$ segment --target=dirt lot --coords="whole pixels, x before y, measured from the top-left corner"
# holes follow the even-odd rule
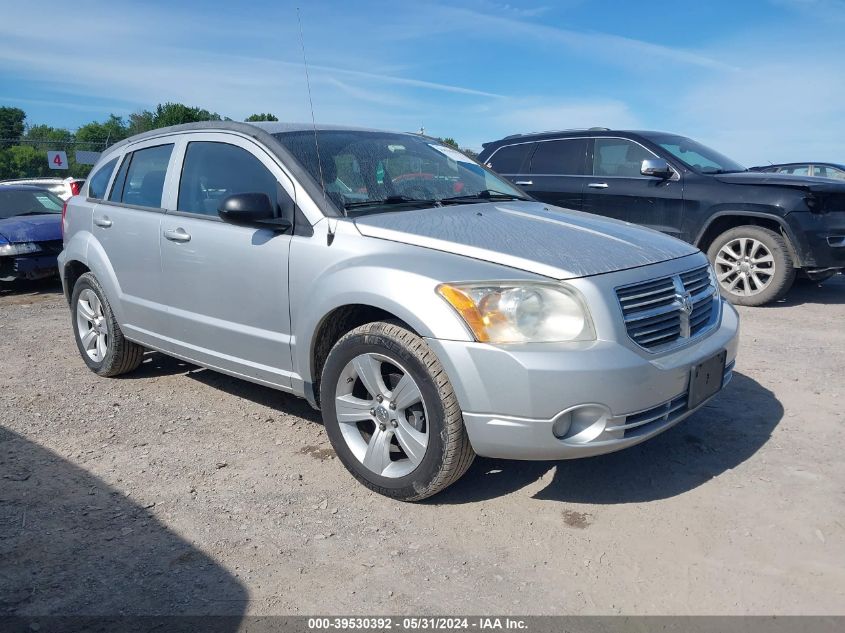
[[[817,287],[794,290],[783,304],[763,309],[743,309],[741,352],[734,380],[726,392],[686,422],[646,444],[614,455],[563,463],[523,463],[479,459],[460,483],[426,503],[410,506],[378,497],[357,484],[334,458],[318,417],[303,401],[151,353],[140,371],[121,379],[101,379],[86,370],[72,342],[68,309],[54,286],[29,286],[0,298],[0,614],[167,614],[171,613],[286,614],[516,613],[521,614],[841,614],[845,613],[845,416],[845,277]]]

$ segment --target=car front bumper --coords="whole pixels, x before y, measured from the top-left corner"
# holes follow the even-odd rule
[[[466,428],[475,453],[487,457],[533,460],[550,460],[580,458],[616,451],[640,443],[670,428],[702,406],[703,402],[691,409],[688,405],[691,370],[698,364],[724,350],[727,358],[721,387],[730,380],[736,356],[739,326],[737,313],[730,304],[724,303],[720,324],[704,337],[686,346],[665,354],[653,356],[616,342],[603,340],[586,343],[515,345],[501,346],[434,339],[427,339],[446,370],[462,409]],[[584,432],[559,439],[552,430],[574,409],[596,419]]]
[[[793,244],[802,267],[811,270],[835,270],[845,268],[845,211],[822,213],[795,212],[787,216],[793,235]]]
[[[11,281],[21,279],[33,280],[50,277],[58,274],[57,261],[57,256],[52,254],[42,255],[21,255],[0,257],[0,281]]]

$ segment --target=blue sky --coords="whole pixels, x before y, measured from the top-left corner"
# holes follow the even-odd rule
[[[462,145],[478,149],[482,142],[516,132],[591,126],[630,127],[678,132],[698,139],[749,165],[792,160],[845,160],[845,0],[760,0],[657,3],[572,0],[526,2],[485,0],[357,2],[254,0],[248,3],[79,0],[68,2],[0,0],[0,103],[27,110],[29,122],[71,127],[114,113],[122,115],[169,100],[201,106],[239,120],[253,112],[269,111],[288,121],[310,121],[295,9],[300,4],[317,121],[404,130],[426,129],[427,134],[455,137]]]

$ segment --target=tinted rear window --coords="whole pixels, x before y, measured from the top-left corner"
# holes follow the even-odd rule
[[[536,174],[565,175],[583,175],[587,148],[587,139],[563,139],[558,140],[539,142],[531,162],[531,173]]]
[[[137,150],[125,158],[114,184],[109,199],[127,204],[146,207],[158,208],[162,206],[163,188],[168,164],[174,144],[168,144]]]
[[[517,174],[522,172],[524,164],[535,144],[533,143],[520,143],[522,144],[504,146],[498,150],[488,159],[487,164],[496,171],[502,174]]]

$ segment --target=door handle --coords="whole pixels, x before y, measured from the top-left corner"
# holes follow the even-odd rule
[[[112,220],[107,216],[100,217],[95,217],[93,221],[95,225],[100,226],[98,227],[108,228],[112,226]]]
[[[515,181],[514,184],[521,186],[528,186],[533,185],[533,181],[529,180],[524,180],[520,181]]]
[[[603,182],[599,182],[601,183],[590,183],[587,185],[589,188],[600,189],[604,189],[608,188],[608,184]]]
[[[178,228],[165,230],[163,234],[165,238],[171,241],[176,242],[187,242],[191,240],[191,235],[184,230],[184,229],[180,227]]]

